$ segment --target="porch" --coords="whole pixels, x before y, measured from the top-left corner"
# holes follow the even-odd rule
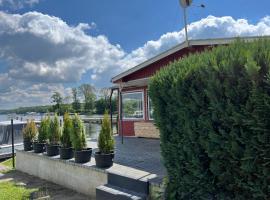
[[[46,156],[46,153],[40,154],[36,154],[32,152],[26,152],[21,150],[17,150],[16,161],[16,169],[29,174],[46,180],[87,195],[91,198],[101,200],[106,199],[120,199],[120,196],[130,200],[134,195],[143,200],[149,198],[155,200],[159,196],[164,194],[164,188],[162,181],[166,173],[161,160],[159,140],[131,137],[125,137],[122,145],[122,137],[116,136],[114,141],[116,142],[114,163],[112,167],[105,169],[96,168],[94,157],[90,162],[82,164],[78,164],[74,162],[74,159],[68,160],[63,160],[59,159],[59,156],[50,157]],[[89,139],[87,142],[87,146],[93,148],[94,153],[97,149],[97,141]]]
[[[158,139],[139,138],[135,137],[123,137],[123,145],[121,142],[121,136],[115,136],[115,154],[114,163],[121,165],[126,166],[147,172],[151,174],[155,174],[158,176],[154,179],[151,179],[152,182],[159,184],[163,181],[162,180],[166,174],[166,170],[162,162],[162,159],[160,151],[160,140]],[[88,146],[93,148],[93,153],[97,148],[97,140],[88,140]]]

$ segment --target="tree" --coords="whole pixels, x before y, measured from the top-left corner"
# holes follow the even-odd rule
[[[52,103],[55,103],[54,108],[55,111],[60,112],[61,108],[61,106],[63,103],[63,98],[59,92],[55,91],[51,97],[52,101]]]
[[[49,144],[54,145],[58,144],[60,140],[61,135],[61,131],[60,124],[58,118],[59,117],[55,114],[54,118],[50,121],[50,125],[49,129],[50,131],[48,133]]]
[[[76,113],[72,121],[73,130],[71,136],[72,147],[76,150],[74,151],[80,151],[87,147],[86,141],[86,137],[85,134],[84,127],[83,123],[79,116]]]
[[[95,101],[95,110],[97,114],[103,114],[105,111],[110,109],[109,99],[107,102],[104,98],[101,98]],[[117,107],[117,103],[116,98],[113,98],[112,101],[112,112],[114,113],[116,111]]]
[[[61,137],[61,143],[64,148],[70,148],[71,146],[71,137],[73,129],[73,125],[72,120],[67,112],[66,114],[65,112],[64,117],[64,122],[63,131]]]
[[[76,88],[72,88],[72,99],[73,97],[72,107],[76,113],[80,112],[81,107],[80,102],[78,98],[78,89]]]
[[[41,120],[40,129],[39,127],[38,142],[41,143],[45,143],[48,138],[48,137],[50,133],[50,120],[49,116],[47,116]]]
[[[108,88],[103,88],[99,90],[100,97],[97,101],[96,99],[95,106],[96,112],[97,114],[101,114],[105,113],[106,110],[110,110],[110,100],[111,90]],[[117,108],[117,102],[115,96],[112,96],[112,100],[111,104],[112,108],[112,112],[115,112]]]
[[[114,150],[114,139],[112,133],[111,126],[108,113],[109,112],[105,111],[104,117],[102,121],[101,130],[98,139],[98,143],[99,151],[104,154],[107,154]]]
[[[102,90],[101,88],[99,92],[101,96],[101,98],[104,98],[106,100],[104,101],[109,101],[111,92],[111,89],[109,88],[102,88]]]
[[[106,109],[108,108],[106,102],[104,98],[99,98],[101,99],[96,100],[95,105],[96,113],[99,114],[103,114]]]
[[[24,140],[26,140],[30,141],[34,140],[37,134],[38,130],[34,121],[35,120],[30,120],[32,121],[27,121],[27,123],[26,127],[23,128],[22,133],[23,131],[23,136]]]
[[[85,112],[89,113],[93,112],[94,108],[94,104],[96,97],[94,91],[95,93],[95,89],[92,85],[88,84],[84,84],[79,87],[79,88],[84,97],[84,104],[85,102],[84,108]]]

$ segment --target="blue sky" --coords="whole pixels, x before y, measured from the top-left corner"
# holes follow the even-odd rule
[[[183,29],[182,11],[177,0],[137,0],[133,1],[123,0],[110,1],[104,0],[0,0],[0,104],[0,109],[22,106],[45,104],[50,103],[50,96],[53,91],[59,91],[65,96],[70,95],[71,88],[83,83],[90,83],[100,88],[109,86],[111,77],[183,41],[184,37],[182,27]],[[266,0],[259,1],[243,0],[228,0],[224,1],[212,0],[205,1],[194,0],[192,5],[188,10],[189,33],[191,38],[207,38],[258,35],[270,35],[270,21],[269,12],[270,2]],[[197,6],[201,4],[205,4],[205,9]]]
[[[76,25],[79,23],[90,23],[94,22],[97,26],[96,30],[87,32],[90,34],[95,35],[103,34],[107,36],[112,44],[119,44],[128,52],[143,45],[146,41],[158,39],[162,34],[178,30],[183,27],[182,12],[179,6],[178,0],[118,0],[114,1],[102,0],[40,0],[40,3],[31,8],[27,7],[26,8],[15,12],[23,13],[29,11],[35,11],[59,17],[71,25]],[[194,0],[193,5],[189,10],[189,14],[188,18],[190,22],[197,21],[209,15],[218,17],[225,16],[231,16],[236,19],[242,18],[247,19],[251,22],[255,23],[264,16],[270,15],[269,10],[270,2],[267,0],[262,0],[258,6],[258,1],[248,0],[228,0],[224,1],[214,0]],[[203,9],[196,6],[204,3],[207,8]]]

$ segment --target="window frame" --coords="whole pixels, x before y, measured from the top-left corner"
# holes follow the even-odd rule
[[[151,118],[150,105],[150,99],[151,101],[149,94],[149,90],[147,90],[147,98],[148,104],[147,108],[148,112],[148,117],[149,121],[153,121],[154,119],[155,118]]]
[[[125,121],[138,121],[145,120],[145,106],[144,102],[145,104],[144,95],[144,90],[136,90],[132,91],[128,91],[122,92],[122,120]],[[141,93],[142,99],[142,108],[143,114],[142,118],[126,118],[124,115],[124,108],[123,110],[124,104],[124,100],[123,96],[126,94],[135,94],[137,93]]]

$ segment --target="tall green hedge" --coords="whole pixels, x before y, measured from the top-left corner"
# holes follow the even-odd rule
[[[153,102],[155,121],[160,130],[161,136],[161,149],[169,179],[168,194],[168,199],[222,199],[270,199],[270,76],[269,72],[270,64],[270,39],[261,39],[253,42],[238,41],[228,46],[220,46],[202,53],[189,56],[169,65],[154,76],[150,84],[150,95]]]

